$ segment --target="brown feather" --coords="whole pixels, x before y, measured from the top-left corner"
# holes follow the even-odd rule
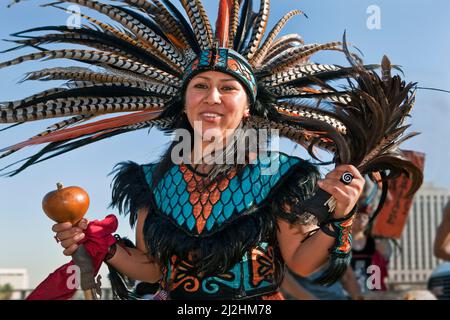
[[[233,3],[231,13],[230,22],[228,46],[229,48],[233,48],[234,44],[234,37],[237,31],[238,26],[239,22],[239,18],[240,0],[232,0]]]
[[[14,145],[1,150],[4,151],[18,149],[31,145],[75,139],[82,136],[105,130],[127,126],[138,123],[155,119],[162,113],[162,108],[156,108],[153,110],[147,110],[117,117],[100,120],[89,124],[81,125],[71,128],[65,129],[34,138]]]
[[[383,57],[381,78],[376,72],[364,68],[347,53],[347,57],[356,70],[355,84],[350,84],[349,96],[351,101],[341,119],[344,124],[351,123],[357,123],[368,133],[365,137],[360,135],[360,130],[354,130],[350,127],[346,139],[351,149],[351,156],[348,162],[358,167],[363,174],[375,171],[389,170],[389,177],[393,178],[403,172],[407,174],[413,182],[411,189],[408,193],[413,194],[422,183],[423,176],[419,169],[402,157],[398,148],[401,143],[417,134],[415,133],[403,136],[407,126],[403,126],[403,123],[410,112],[414,102],[414,83],[406,84],[398,75],[391,77],[391,65],[387,57]],[[348,50],[344,43],[344,50]]]

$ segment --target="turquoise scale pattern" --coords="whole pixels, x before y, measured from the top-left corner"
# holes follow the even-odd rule
[[[211,51],[209,50],[205,50],[201,52],[198,66],[201,67],[209,66],[210,62],[210,57]]]
[[[217,59],[217,66],[222,67],[220,68],[225,68],[228,66],[226,65],[228,58],[228,50],[224,49],[219,49],[219,53]]]
[[[213,206],[210,214],[206,221],[206,225],[201,234],[206,235],[211,233],[220,228],[225,221],[230,222],[242,215],[249,209],[262,203],[284,175],[294,166],[300,162],[299,158],[289,156],[285,154],[272,152],[264,157],[260,157],[256,162],[246,167],[243,172],[241,180],[237,175],[230,180],[227,188],[220,193],[220,198]],[[159,211],[169,217],[190,234],[199,235],[196,228],[196,219],[193,213],[195,202],[194,204],[189,201],[190,195],[187,189],[188,185],[184,178],[179,165],[174,165],[166,174],[153,191],[154,197]],[[154,165],[143,166],[147,181],[150,185],[152,182],[152,171]]]

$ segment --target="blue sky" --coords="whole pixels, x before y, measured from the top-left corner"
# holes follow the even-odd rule
[[[108,174],[117,162],[130,160],[142,163],[153,161],[165,148],[168,138],[156,131],[148,132],[144,130],[107,140],[35,166],[13,178],[0,178],[0,268],[25,268],[29,269],[31,286],[35,285],[58,266],[68,260],[55,242],[51,230],[52,222],[42,213],[41,198],[60,181],[66,185],[78,185],[87,190],[91,197],[91,205],[87,216],[91,219],[98,219],[116,211],[107,208],[110,198],[110,186],[111,178]],[[272,0],[271,17],[271,26],[285,13],[293,9],[302,9],[310,18],[296,17],[289,22],[284,33],[300,33],[307,43],[340,40],[346,29],[349,41],[363,51],[366,63],[379,63],[386,53],[393,63],[401,65],[408,81],[419,82],[419,86],[450,89],[450,22],[448,18],[450,2],[443,0],[426,1],[422,0],[339,0]],[[450,94],[419,90],[410,122],[412,131],[420,131],[421,135],[404,144],[403,148],[426,152],[425,180],[450,189],[450,173],[447,162],[450,158],[449,142],[450,138]],[[26,1],[7,10],[7,0],[0,3],[0,38],[8,38],[10,33],[42,25],[64,25],[68,15],[55,9],[38,7],[43,1]],[[18,99],[47,88],[49,84],[24,83],[17,84],[25,72],[49,66],[74,64],[67,61],[53,61],[48,63],[34,62],[0,70],[0,101]],[[33,123],[0,133],[0,148],[20,141],[41,130],[51,122]],[[381,29],[371,29],[367,28],[367,8],[372,5],[379,6],[381,15]],[[324,53],[313,60],[329,63],[345,63],[334,54]],[[39,149],[31,148],[17,156],[0,160],[0,168]],[[119,234],[134,237],[125,217],[120,219]],[[208,12],[215,17],[217,1],[204,1]],[[10,59],[13,54],[0,54],[0,62]],[[0,51],[11,45],[0,41]],[[291,151],[291,146],[283,142],[283,148]]]

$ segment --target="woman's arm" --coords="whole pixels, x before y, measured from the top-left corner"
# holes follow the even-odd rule
[[[293,225],[286,221],[279,219],[277,237],[282,256],[285,262],[292,271],[304,277],[311,274],[326,262],[329,255],[329,251],[337,241],[336,238],[329,235],[321,230],[317,231],[314,235],[302,242],[305,238],[307,233],[306,226],[298,225]],[[327,192],[336,199],[336,208],[333,214],[333,218],[337,219],[342,218],[348,214],[354,208],[363,188],[365,181],[359,172],[354,166],[348,165],[342,165],[337,167],[326,175],[323,180],[318,181],[319,187]],[[339,180],[344,173],[349,171],[354,177],[350,184],[345,184]]]
[[[126,275],[132,279],[152,283],[159,282],[161,275],[159,264],[155,262],[145,253],[138,249],[130,248],[125,249],[119,246],[118,245],[115,255],[106,262],[118,271]]]
[[[282,284],[282,289],[287,293],[293,297],[299,300],[317,300],[317,297],[316,297],[301,286],[292,275],[288,270],[285,274]],[[297,232],[302,239],[305,239],[309,233],[314,231],[317,227],[313,224],[306,225],[298,225],[296,232]],[[279,220],[279,223],[283,221]],[[292,228],[296,228],[293,225]]]
[[[450,203],[449,201],[444,209],[443,220],[439,226],[437,232],[434,244],[434,253],[436,257],[445,260],[450,261]]]
[[[147,209],[140,209],[138,216],[136,230],[136,241],[137,245],[136,249],[128,248],[126,250],[118,245],[114,256],[108,260],[109,264],[120,272],[133,279],[148,282],[156,282],[161,278],[160,266],[154,259],[147,254],[143,233],[143,226],[147,213]],[[51,228],[56,233],[57,239],[61,240],[61,245],[64,249],[63,255],[70,256],[75,252],[78,247],[78,242],[85,237],[84,231],[88,226],[88,220],[82,219],[75,227],[69,222],[56,224]]]
[[[288,267],[295,273],[303,277],[307,277],[320,267],[326,262],[329,253],[328,251],[333,245],[336,240],[332,237],[319,230],[312,236],[302,243],[311,229],[307,226],[303,225],[293,225],[283,220],[279,219],[277,236],[280,249],[283,258]]]
[[[108,260],[108,264],[109,264],[120,272],[125,274],[132,279],[153,283],[159,281],[161,277],[160,265],[148,253],[144,238],[143,228],[145,220],[148,214],[148,209],[139,209],[136,227],[136,249],[130,248],[125,249],[117,245],[117,250],[114,256]]]

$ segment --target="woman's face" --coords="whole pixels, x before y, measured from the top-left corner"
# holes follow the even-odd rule
[[[213,71],[208,71],[197,75],[190,81],[187,87],[185,101],[185,109],[188,120],[195,132],[205,141],[210,141],[212,136],[217,138],[224,139],[232,133],[236,129],[243,118],[249,116],[249,110],[247,94],[240,82],[233,77],[224,73]]]
[[[356,213],[352,228],[352,229],[354,232],[358,232],[363,230],[367,227],[369,220],[369,215],[365,213],[363,213],[359,212],[361,213]]]

